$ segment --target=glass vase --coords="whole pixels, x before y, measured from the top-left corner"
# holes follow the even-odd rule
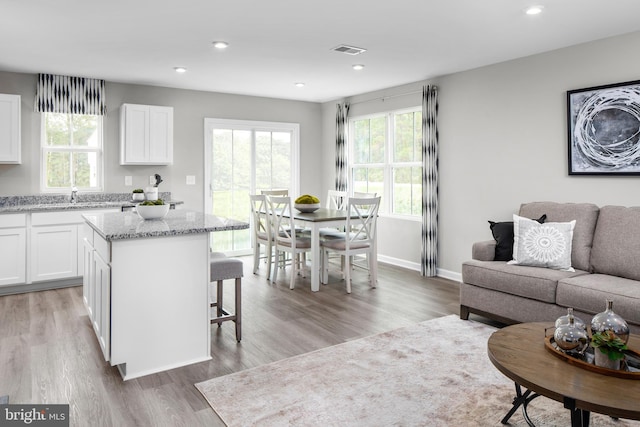
[[[557,326],[554,335],[554,340],[559,349],[567,354],[582,355],[589,345],[589,340],[588,335],[585,329],[576,325],[575,323],[575,319],[572,313],[568,313],[568,323]]]
[[[609,330],[615,334],[626,344],[629,338],[629,328],[627,322],[620,316],[613,311],[613,300],[607,298],[606,303],[606,311],[596,314],[591,321],[591,330],[592,334]]]
[[[573,314],[573,308],[569,307],[571,308],[567,308],[567,315],[562,316],[558,318],[555,322],[555,327],[557,328],[563,325],[568,325],[570,316],[573,316],[575,326],[586,330],[586,323],[581,319]]]

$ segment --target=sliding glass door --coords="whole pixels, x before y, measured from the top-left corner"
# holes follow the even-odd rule
[[[258,193],[261,189],[284,188],[290,189],[290,194],[297,194],[299,170],[298,162],[299,144],[299,125],[290,123],[205,119],[205,212],[211,214],[250,222],[249,195]],[[251,253],[251,230],[234,231],[211,233],[213,250],[233,254]]]

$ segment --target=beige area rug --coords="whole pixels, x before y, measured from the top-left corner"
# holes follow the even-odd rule
[[[463,321],[452,315],[384,333],[352,341],[196,384],[213,409],[228,426],[461,426],[501,426],[500,421],[510,408],[515,392],[513,383],[496,370],[489,360],[486,351],[487,340],[495,328],[472,321]],[[538,396],[529,406],[528,415],[537,426],[571,426],[569,413],[560,403]],[[591,426],[640,426],[640,422],[623,420],[616,421],[600,414],[591,414]],[[510,419],[511,426],[527,426],[520,409]]]

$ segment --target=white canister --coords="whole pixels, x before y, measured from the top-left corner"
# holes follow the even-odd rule
[[[158,198],[158,188],[156,187],[146,187],[145,192],[145,199],[151,201],[156,201]]]

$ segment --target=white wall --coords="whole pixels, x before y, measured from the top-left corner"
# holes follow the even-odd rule
[[[357,104],[363,100],[420,90],[423,83],[433,83],[439,87],[440,211],[439,268],[445,276],[457,277],[461,269],[461,263],[471,257],[471,245],[475,241],[492,239],[487,220],[508,220],[524,201],[592,202],[598,204],[639,205],[640,177],[567,176],[566,90],[576,89],[640,79],[640,57],[634,54],[640,44],[639,32],[445,76],[424,82],[353,97],[352,116],[373,112],[418,105],[420,95],[410,95]],[[420,229],[412,223],[388,224],[381,220],[379,251],[382,257],[401,258],[411,249],[410,262],[420,262]],[[326,149],[325,160],[333,156],[335,102],[323,104],[323,139]],[[333,174],[325,178],[326,189],[333,187]]]
[[[256,97],[107,82],[106,89],[107,114],[104,120],[105,192],[128,192],[134,188],[148,186],[148,176],[158,173],[163,177],[160,191],[171,191],[174,198],[185,202],[185,208],[203,210],[203,161],[204,117],[300,123],[301,192],[320,193],[321,183],[317,178],[321,166],[316,160],[322,157],[321,140],[321,104]],[[124,103],[174,106],[174,164],[169,166],[119,166],[119,107]],[[0,93],[20,94],[22,106],[22,153],[23,163],[19,165],[0,165],[0,195],[14,195],[37,194],[39,190],[40,113],[34,113],[33,108],[37,75],[0,72]],[[195,175],[197,186],[186,185],[186,175]],[[133,176],[133,187],[125,187],[123,178],[128,175]]]

